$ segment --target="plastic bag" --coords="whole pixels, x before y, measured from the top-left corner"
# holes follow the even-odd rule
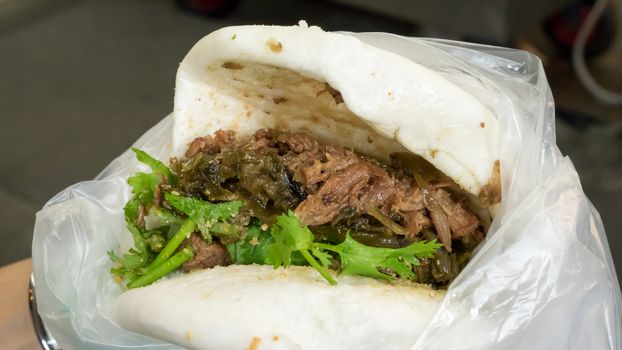
[[[522,51],[440,40],[406,38],[382,33],[351,34],[370,44],[392,51],[428,67],[470,92],[490,109],[500,120],[499,144],[502,172],[503,198],[486,240],[472,260],[450,287],[446,297],[413,349],[618,349],[622,348],[622,299],[604,230],[598,214],[582,191],[578,176],[569,159],[561,155],[555,143],[553,100],[540,61],[534,56]],[[95,180],[75,184],[51,199],[37,215],[33,244],[33,267],[39,312],[51,333],[63,349],[177,348],[171,345],[121,329],[110,318],[112,304],[121,291],[109,273],[111,263],[105,252],[113,248],[127,248],[133,243],[125,228],[122,209],[130,194],[126,178],[142,168],[130,152],[126,152],[111,163]],[[169,159],[173,116],[168,116],[134,144],[159,159]]]

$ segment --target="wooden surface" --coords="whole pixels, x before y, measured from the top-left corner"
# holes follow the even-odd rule
[[[0,349],[5,350],[32,350],[36,350],[40,348],[35,335],[30,316],[28,298],[28,288],[31,271],[31,259],[26,259],[0,268],[0,314]]]

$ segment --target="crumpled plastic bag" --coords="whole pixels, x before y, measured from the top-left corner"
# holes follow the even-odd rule
[[[489,108],[500,120],[499,145],[502,174],[503,199],[486,239],[472,260],[450,287],[444,300],[429,324],[412,349],[622,349],[622,298],[604,229],[599,215],[583,192],[572,162],[561,154],[555,143],[554,104],[539,58],[523,51],[441,40],[407,38],[383,33],[349,33],[368,43],[401,55],[428,67],[471,93]],[[127,331],[117,326],[111,318],[112,304],[121,291],[108,272],[112,264],[105,252],[113,248],[127,249],[133,243],[125,227],[122,209],[131,194],[126,179],[138,170],[146,171],[129,150],[113,161],[95,180],[73,185],[51,199],[37,215],[33,244],[33,268],[39,313],[62,349],[126,349],[130,348],[173,349],[177,347]],[[172,114],[139,138],[134,145],[161,159],[167,159],[171,153]]]

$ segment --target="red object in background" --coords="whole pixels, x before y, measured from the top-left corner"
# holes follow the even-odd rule
[[[234,12],[237,7],[239,0],[176,0],[176,3],[181,7],[192,12],[212,17],[221,17],[225,16]]]
[[[573,46],[577,35],[581,27],[593,6],[593,1],[582,1],[565,7],[548,18],[545,23],[545,30],[549,38],[563,56],[570,58]],[[615,24],[614,19],[609,12],[605,12],[596,24],[590,33],[587,40],[585,53],[587,58],[594,58],[608,49],[613,41],[615,30]]]

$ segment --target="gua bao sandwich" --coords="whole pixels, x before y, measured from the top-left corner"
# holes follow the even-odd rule
[[[496,117],[473,96],[436,73],[402,56],[371,46],[349,35],[327,32],[303,24],[293,27],[259,26],[228,27],[211,33],[196,44],[181,63],[176,81],[172,157],[165,164],[136,149],[137,158],[152,168],[150,173],[138,173],[128,180],[134,194],[125,207],[127,225],[136,245],[128,253],[110,252],[114,275],[126,290],[115,302],[116,321],[125,328],[192,349],[397,349],[410,347],[425,326],[452,280],[458,275],[487,233],[492,207],[501,200],[499,162],[496,154],[498,126]]]

